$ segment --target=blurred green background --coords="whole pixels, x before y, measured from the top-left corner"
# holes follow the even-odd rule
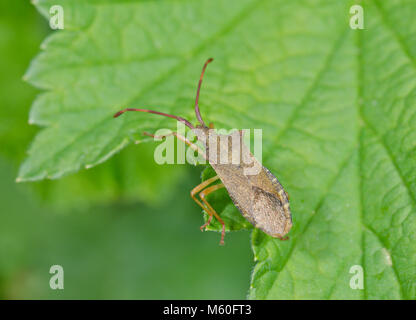
[[[200,174],[203,168],[186,165],[158,166],[153,161],[154,144],[132,145],[102,165],[59,180],[19,184],[15,183],[17,170],[34,135],[40,129],[29,125],[27,121],[31,103],[38,91],[22,81],[22,77],[44,38],[51,32],[47,23],[27,0],[1,2],[0,7],[0,144],[0,299],[71,299],[245,299],[248,291],[250,274],[253,265],[249,232],[236,232],[226,235],[226,246],[219,247],[220,234],[213,232],[200,233],[199,227],[203,222],[201,211],[189,196],[189,191],[200,182]],[[49,268],[56,263],[64,267],[64,290],[52,290],[49,286]]]

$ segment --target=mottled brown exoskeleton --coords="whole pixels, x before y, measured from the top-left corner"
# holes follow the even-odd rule
[[[127,111],[137,111],[151,113],[173,118],[183,123],[193,131],[198,139],[206,149],[202,149],[194,143],[176,132],[170,133],[183,141],[207,160],[215,171],[217,175],[203,182],[191,191],[191,196],[194,200],[209,216],[207,222],[200,227],[202,231],[208,226],[214,215],[222,226],[220,245],[224,244],[225,228],[225,223],[206,199],[207,195],[221,188],[226,188],[233,202],[245,218],[255,227],[260,229],[270,236],[284,240],[288,239],[286,235],[292,227],[292,221],[288,195],[274,175],[266,168],[260,164],[243,142],[243,130],[235,131],[228,135],[217,134],[213,129],[213,125],[206,126],[201,116],[198,103],[200,90],[205,69],[212,59],[208,59],[203,67],[198,85],[195,103],[195,111],[199,124],[195,127],[186,119],[173,115],[146,109],[127,108],[116,113],[113,117],[117,117]],[[219,179],[220,183],[211,185]],[[154,137],[151,133],[143,134]],[[200,201],[197,197],[199,194]]]

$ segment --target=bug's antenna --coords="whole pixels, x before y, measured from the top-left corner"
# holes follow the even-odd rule
[[[121,110],[114,114],[113,118],[119,117],[119,116],[127,111],[135,111],[151,113],[160,115],[176,119],[176,120],[181,122],[183,123],[191,129],[194,129],[194,126],[187,120],[181,117],[164,113],[146,109],[127,108],[122,110]]]
[[[199,95],[202,82],[205,70],[208,64],[213,61],[213,58],[209,58],[205,63],[203,67],[198,85],[195,103],[195,110],[196,116],[198,120],[201,124],[202,126],[206,127],[206,126],[201,116],[198,103],[199,99]]]

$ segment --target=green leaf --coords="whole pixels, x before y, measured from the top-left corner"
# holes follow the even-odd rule
[[[232,239],[226,248],[215,245],[218,235],[210,233],[203,234],[199,231],[200,215],[195,212],[196,205],[189,201],[189,194],[182,192],[198,182],[198,169],[179,179],[179,187],[173,188],[161,202],[151,207],[139,202],[128,204],[115,203],[109,206],[96,206],[74,209],[68,214],[39,203],[29,190],[32,184],[16,184],[13,180],[13,169],[0,155],[0,201],[2,205],[0,212],[0,299],[209,299],[244,299],[249,286],[248,280],[252,263],[247,235],[242,233],[233,234]],[[51,290],[49,286],[50,275],[49,270],[52,264],[62,265],[65,273],[65,290]],[[223,265],[220,273],[215,275],[215,282],[210,273],[218,267],[218,261],[226,261],[231,260]],[[218,291],[218,283],[224,284]]]
[[[263,162],[280,180],[290,195],[293,225],[289,241],[279,242],[254,229],[252,241],[256,262],[249,297],[260,299],[284,298],[339,299],[416,299],[416,132],[416,87],[415,2],[406,0],[370,1],[364,2],[365,30],[352,30],[349,25],[351,1],[313,0],[275,1],[246,0],[240,1],[90,1],[39,1],[38,8],[45,14],[51,4],[62,4],[65,11],[65,30],[54,34],[44,44],[44,51],[34,60],[26,76],[31,83],[47,90],[33,104],[30,122],[45,126],[30,148],[28,158],[21,168],[20,179],[29,180],[58,177],[102,162],[133,140],[140,140],[138,134],[163,127],[174,128],[175,122],[151,115],[133,114],[114,120],[110,116],[122,107],[148,107],[194,119],[192,107],[196,84],[203,63],[209,56],[216,58],[206,74],[201,95],[201,110],[206,120],[224,128],[263,128]],[[358,264],[364,269],[364,289],[351,289],[349,269]],[[237,221],[238,212],[229,206],[230,198],[225,193],[213,203],[232,221]],[[246,227],[236,222],[231,229],[241,229]]]

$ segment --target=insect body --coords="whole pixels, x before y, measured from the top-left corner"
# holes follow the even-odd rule
[[[175,132],[171,134],[183,141],[200,154],[207,160],[218,175],[203,182],[191,191],[191,196],[200,207],[208,213],[209,217],[207,221],[200,229],[204,230],[208,226],[214,216],[222,225],[221,239],[220,244],[224,244],[225,228],[225,223],[206,199],[207,195],[221,188],[226,188],[234,204],[249,222],[269,235],[282,240],[288,239],[285,235],[290,231],[292,224],[288,195],[274,175],[266,168],[261,165],[251,153],[249,149],[243,142],[243,130],[235,131],[228,135],[220,135],[215,132],[212,125],[206,126],[200,114],[198,103],[200,89],[205,69],[212,59],[208,59],[203,68],[198,86],[195,104],[195,113],[200,124],[195,127],[186,119],[173,115],[146,109],[127,108],[115,113],[114,118],[127,111],[136,111],[152,113],[176,119],[190,128],[206,148],[203,150],[183,136]],[[220,183],[212,184],[219,181]],[[146,133],[146,135],[154,136]]]

